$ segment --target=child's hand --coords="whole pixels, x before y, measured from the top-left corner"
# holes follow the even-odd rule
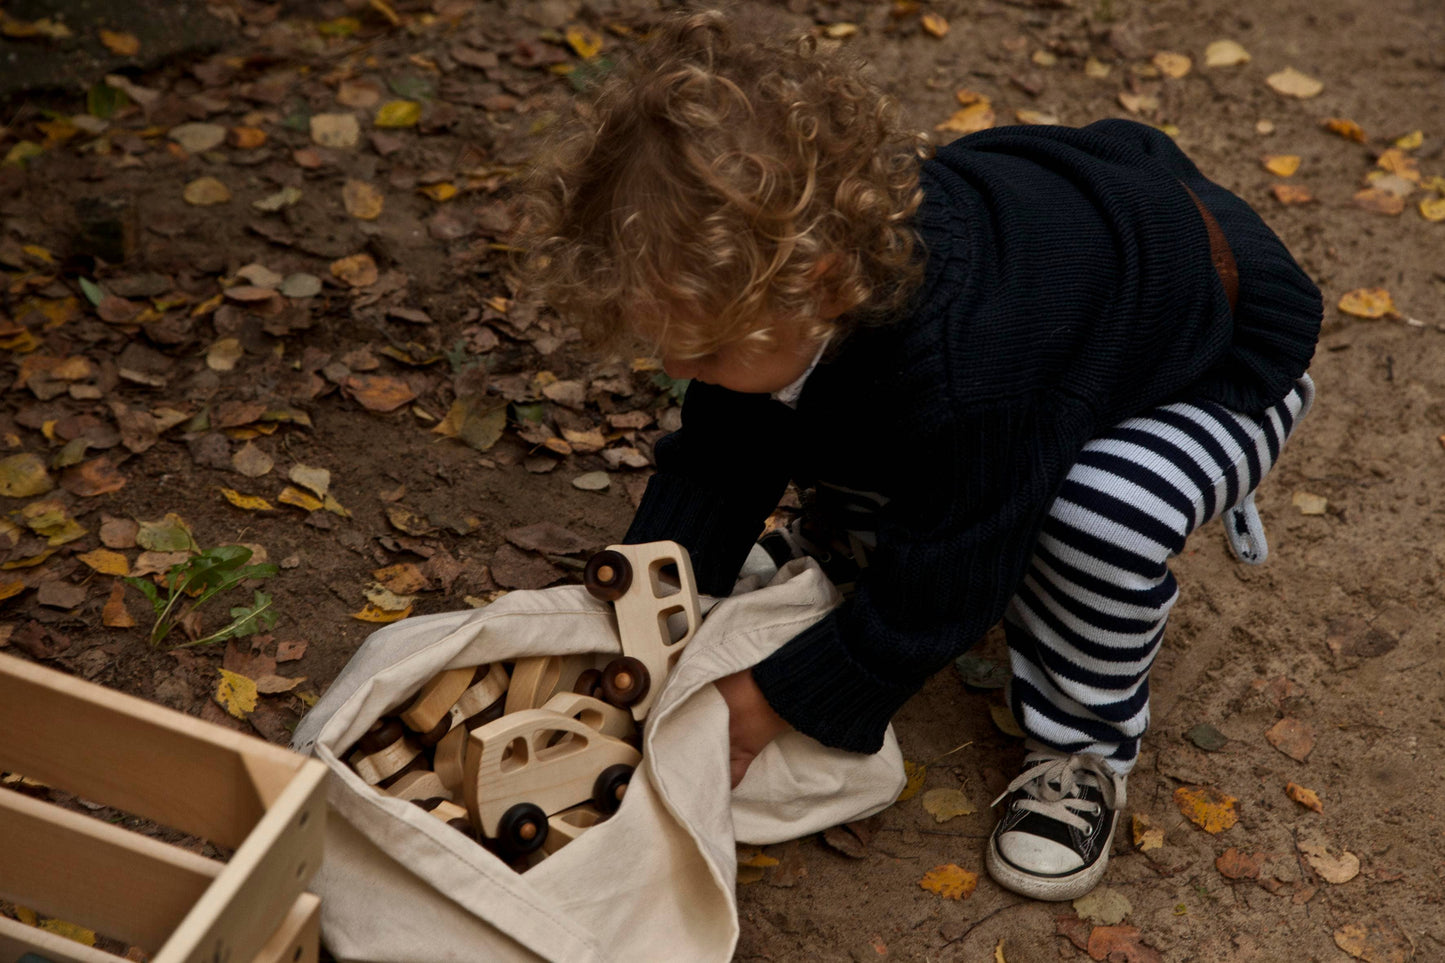
[[[750,669],[716,680],[715,685],[727,704],[730,712],[729,723],[731,784],[734,788],[740,783],[753,759],[776,737],[792,727],[772,709],[752,677]]]

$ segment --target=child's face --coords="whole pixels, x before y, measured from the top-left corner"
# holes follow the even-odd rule
[[[818,350],[819,342],[804,336],[799,325],[778,324],[773,329],[774,343],[770,346],[744,342],[733,342],[701,357],[686,359],[668,354],[664,346],[662,357],[664,369],[674,379],[694,379],[742,393],[770,393],[778,391],[793,383],[807,371]]]

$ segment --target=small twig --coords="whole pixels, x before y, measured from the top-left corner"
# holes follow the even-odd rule
[[[928,767],[933,765],[950,755],[972,745],[973,740],[970,740],[951,749],[934,759],[924,763],[924,767]]]
[[[1019,901],[998,908],[969,925],[959,936],[947,941],[946,946],[963,940],[969,936],[973,930],[1002,912],[1024,905],[1030,905],[1033,901]]]

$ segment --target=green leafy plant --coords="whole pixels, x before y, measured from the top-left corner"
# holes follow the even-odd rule
[[[171,567],[164,577],[162,587],[147,578],[127,577],[125,581],[137,588],[149,599],[156,616],[149,639],[152,647],[159,647],[174,628],[210,599],[238,585],[245,580],[269,578],[279,573],[276,565],[268,563],[248,565],[253,552],[244,546],[226,545],[209,549]],[[233,637],[243,637],[268,629],[275,624],[277,615],[272,609],[272,597],[255,589],[252,605],[232,607],[229,611],[232,620],[220,630],[175,647],[206,645]]]

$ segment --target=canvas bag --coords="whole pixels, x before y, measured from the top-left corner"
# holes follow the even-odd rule
[[[769,585],[718,601],[703,620],[669,677],[643,728],[642,758],[618,813],[523,874],[411,803],[385,796],[366,784],[339,758],[379,716],[393,710],[440,670],[523,656],[621,651],[611,609],[580,586],[513,592],[482,609],[410,618],[372,634],[296,730],[292,748],[315,755],[332,770],[325,854],[311,887],[321,898],[323,939],[339,960],[431,963],[486,960],[623,961],[730,959],[738,937],[735,842],[763,844],[796,838],[888,807],[904,786],[902,757],[890,726],[881,752],[868,756],[828,748],[798,733],[786,733],[760,753],[737,790],[729,792],[728,709],[711,682],[759,662],[840,602],[836,590],[813,561],[804,559],[786,564]]]

